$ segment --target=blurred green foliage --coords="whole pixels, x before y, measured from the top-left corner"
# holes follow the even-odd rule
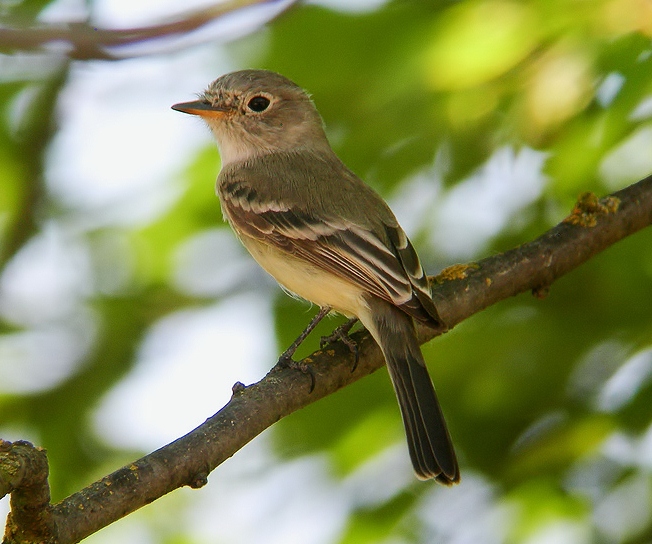
[[[234,64],[278,70],[309,90],[322,114],[335,149],[345,163],[388,198],[398,198],[419,174],[445,198],[489,162],[498,150],[532,148],[545,153],[543,190],[470,258],[480,258],[529,240],[563,218],[579,192],[606,193],[633,182],[652,171],[652,140],[639,137],[652,132],[652,9],[646,0],[396,0],[371,10],[348,13],[300,3],[262,29],[227,46]],[[652,232],[648,229],[622,242],[553,285],[545,301],[522,295],[488,309],[423,348],[461,459],[463,475],[477,476],[493,487],[493,504],[514,513],[502,527],[505,542],[523,542],[555,523],[568,522],[579,528],[584,542],[645,542],[652,536],[652,519],[644,517],[609,533],[595,518],[600,506],[635,476],[651,486],[652,452],[620,456],[604,445],[617,439],[634,449],[652,436]],[[90,347],[69,377],[46,391],[23,392],[0,388],[0,429],[22,430],[49,450],[54,498],[76,491],[103,468],[138,454],[99,442],[89,422],[89,411],[133,368],[143,337],[160,318],[185,308],[213,303],[212,297],[191,295],[178,289],[173,277],[175,253],[181,244],[219,225],[219,207],[210,187],[220,164],[212,147],[189,158],[177,200],[145,225],[89,228],[80,237],[93,256],[106,233],[124,237],[135,258],[134,272],[117,292],[87,289],[78,303],[90,308],[97,328]],[[52,50],[53,66],[35,75],[3,74],[3,66],[22,52],[7,47],[0,58],[0,274],[49,223],[65,222],[79,212],[49,191],[45,170],[48,146],[62,120],[54,113],[71,65]],[[276,424],[272,439],[279,459],[317,453],[327,456],[335,478],[345,478],[403,438],[398,410],[384,370]],[[417,499],[432,488],[419,482],[379,504],[352,507],[340,542],[431,542],[415,524]],[[279,347],[287,345],[308,320],[304,304],[279,293],[273,310]],[[2,7],[2,18],[9,23],[32,21],[50,2],[24,1]],[[431,273],[453,262],[454,257],[433,242],[418,248]],[[0,320],[0,343],[31,328],[4,308]],[[338,321],[331,320],[303,348],[306,355]],[[652,510],[650,493],[629,498]],[[0,365],[11,366],[10,350],[0,348]],[[32,92],[29,108],[21,110],[16,101]],[[629,372],[637,355],[647,371]],[[619,382],[617,401],[604,401]],[[428,219],[442,212],[434,202]],[[455,531],[437,538],[454,540]]]

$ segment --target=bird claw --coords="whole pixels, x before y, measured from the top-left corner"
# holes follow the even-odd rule
[[[314,391],[316,383],[316,377],[313,369],[308,365],[302,362],[296,362],[286,350],[279,358],[274,368],[274,370],[288,369],[297,370],[309,376],[311,382],[309,392],[310,394]]]

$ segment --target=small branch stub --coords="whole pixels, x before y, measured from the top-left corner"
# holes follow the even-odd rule
[[[11,442],[0,440],[0,491],[3,496],[11,492],[11,512],[7,519],[3,544],[44,543],[55,543],[50,506],[50,491],[48,481],[48,462],[45,450],[25,441]]]

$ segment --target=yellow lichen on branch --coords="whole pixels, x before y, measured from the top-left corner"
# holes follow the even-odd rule
[[[466,264],[454,264],[444,269],[437,275],[433,278],[434,282],[440,284],[446,281],[464,279],[468,276],[468,272],[472,270],[477,270],[480,266],[476,263],[468,263]]]
[[[580,195],[570,215],[565,218],[563,222],[584,227],[596,227],[599,216],[617,212],[621,201],[616,197],[610,196],[600,200],[593,192],[585,192]]]

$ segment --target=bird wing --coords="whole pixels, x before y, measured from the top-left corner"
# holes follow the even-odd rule
[[[262,197],[256,190],[242,183],[221,184],[219,191],[224,214],[237,232],[274,246],[280,250],[346,279],[372,294],[393,304],[421,321],[441,323],[432,299],[428,282],[415,250],[400,226],[383,225],[384,232],[379,233],[342,218],[317,216],[310,211]]]

